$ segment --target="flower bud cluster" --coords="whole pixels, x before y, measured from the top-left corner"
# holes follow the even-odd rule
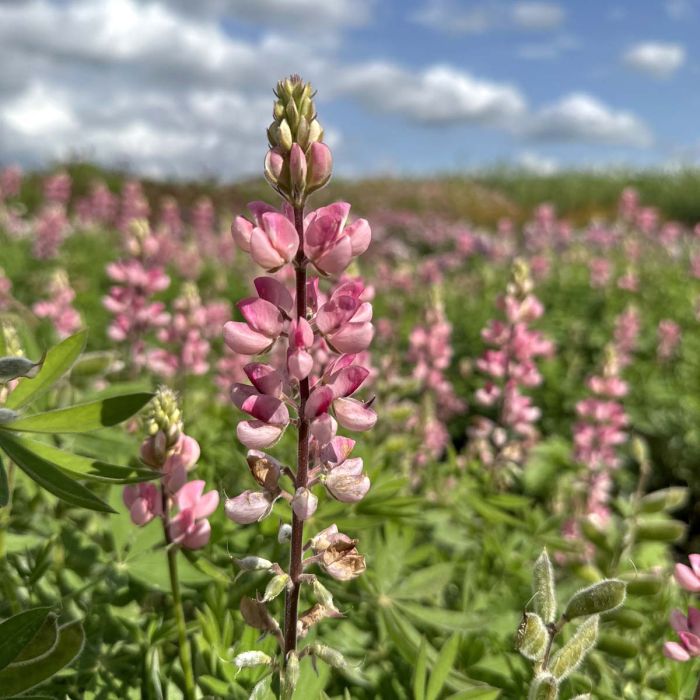
[[[150,481],[124,487],[123,500],[130,513],[132,521],[138,526],[144,526],[156,517],[164,519],[168,542],[190,549],[197,549],[206,545],[211,535],[211,528],[207,518],[217,509],[220,494],[214,490],[204,493],[205,482],[201,480],[187,481],[187,474],[195,467],[201,453],[198,442],[183,432],[182,418],[176,395],[169,388],[161,387],[151,403],[144,423],[148,437],[142,442],[140,454],[142,462],[159,473],[160,486]],[[170,510],[174,504],[177,508],[177,512],[173,517]]]

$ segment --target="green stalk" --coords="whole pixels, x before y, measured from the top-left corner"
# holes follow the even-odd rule
[[[186,700],[196,700],[196,692],[190,645],[188,640],[179,582],[177,563],[177,548],[170,540],[168,529],[170,517],[169,513],[170,503],[164,486],[162,486],[163,514],[163,525],[168,562],[170,580],[173,602],[173,606],[178,636],[179,656],[184,676],[185,694]]]

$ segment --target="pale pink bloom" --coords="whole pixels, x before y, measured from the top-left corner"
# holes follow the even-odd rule
[[[660,360],[668,360],[674,355],[681,341],[681,329],[679,325],[672,320],[668,319],[664,319],[659,322],[657,331],[658,337],[658,345],[657,354]]]
[[[207,519],[216,509],[219,503],[219,493],[213,490],[203,494],[205,483],[202,479],[186,483],[172,498],[179,511],[170,521],[168,529],[168,535],[171,541],[189,549],[196,549],[204,546],[208,543],[211,533],[211,527]]]
[[[163,511],[162,506],[162,496],[160,491],[156,485],[148,482],[125,486],[123,493],[123,499],[124,503],[129,510],[132,521],[136,526],[142,526],[151,521],[154,517],[162,515]]]
[[[612,266],[609,260],[605,258],[594,258],[589,262],[590,282],[591,286],[598,288],[605,287],[610,280],[612,273]]]
[[[69,231],[69,225],[64,206],[60,204],[53,203],[45,206],[41,211],[35,223],[35,236],[33,250],[33,256],[40,260],[55,258],[58,254],[61,243]]]
[[[0,170],[0,200],[5,200],[17,196],[20,192],[22,181],[22,169],[17,165],[11,165]]]
[[[370,481],[363,469],[363,460],[359,458],[349,458],[332,468],[325,479],[324,484],[329,493],[338,501],[351,503],[361,501],[370,489]]]
[[[234,498],[227,499],[225,503],[225,515],[234,522],[241,525],[250,524],[261,520],[268,516],[272,509],[274,501],[269,494],[262,492],[255,492],[247,490]]]
[[[70,198],[72,181],[70,176],[66,171],[61,171],[45,178],[43,185],[44,196],[47,202],[63,205],[67,204]]]
[[[300,520],[305,521],[312,517],[316,510],[318,505],[318,498],[307,488],[302,487],[296,490],[292,500],[292,508],[294,513]]]
[[[254,449],[260,449],[268,447],[276,443],[282,435],[290,420],[289,414],[286,404],[275,396],[258,393],[253,387],[242,384],[234,384],[231,391],[231,397],[233,402],[238,408],[247,413],[254,419],[240,422],[237,428],[237,434],[240,441],[247,447]]]
[[[47,289],[49,299],[37,302],[33,305],[32,309],[39,318],[46,318],[50,320],[58,336],[63,339],[77,332],[82,326],[81,314],[71,305],[75,297],[75,292],[70,285],[67,275],[61,271],[56,271],[52,276]]]
[[[299,238],[293,223],[285,216],[276,212],[265,212],[260,218],[260,224],[252,228],[249,243],[251,256],[255,262],[268,271],[273,271],[292,261],[299,247]]]
[[[691,658],[700,656],[700,610],[691,606],[688,611],[688,617],[684,616],[680,610],[674,610],[671,614],[670,621],[673,628],[680,638],[680,643],[672,642],[665,642],[663,650],[666,657],[674,660],[683,662],[687,661]]]
[[[690,592],[696,593],[700,592],[700,554],[689,554],[690,567],[683,564],[676,564],[674,571],[674,576],[677,582],[681,587]]]

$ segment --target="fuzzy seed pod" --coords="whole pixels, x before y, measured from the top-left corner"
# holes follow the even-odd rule
[[[637,537],[639,541],[670,542],[676,542],[683,538],[686,530],[686,523],[675,520],[642,520],[638,522],[637,531]]]
[[[556,615],[556,611],[557,605],[556,600],[553,568],[545,548],[535,563],[533,571],[533,579],[534,607],[544,622],[548,624],[554,622]]]
[[[263,665],[272,665],[273,659],[268,655],[259,651],[248,651],[237,655],[233,660],[234,665],[239,669],[248,668]]]
[[[564,613],[564,618],[572,620],[578,617],[598,614],[616,609],[624,603],[626,586],[623,581],[616,579],[607,579],[579,591],[571,598]]]
[[[599,618],[596,614],[582,623],[571,638],[556,654],[549,665],[551,673],[560,681],[567,677],[576,670],[588,653],[595,645],[597,639]]]
[[[11,422],[15,420],[19,417],[19,413],[13,410],[5,408],[0,408],[0,425],[6,424]]]
[[[539,615],[532,613],[525,613],[517,631],[516,638],[515,647],[524,657],[537,662],[543,658],[547,647],[548,633],[545,625]]]
[[[272,601],[286,589],[290,581],[289,575],[284,573],[274,576],[268,583],[264,595],[260,602],[265,603]]]
[[[545,672],[535,677],[531,685],[528,700],[558,700],[559,694],[558,683],[555,677],[549,673]]]
[[[332,595],[320,582],[317,578],[314,578],[312,585],[313,594],[318,602],[325,607],[336,611]]]
[[[255,556],[247,556],[239,559],[235,558],[232,560],[242,571],[249,571],[268,570],[274,565],[270,560]]]
[[[626,589],[629,594],[635,596],[650,596],[655,595],[660,591],[663,586],[663,579],[655,574],[643,574],[639,575],[635,575],[626,582]]]
[[[669,488],[658,490],[648,494],[641,499],[640,506],[640,510],[644,513],[652,513],[664,511],[670,512],[678,509],[682,507],[687,503],[689,491],[686,487],[670,487]]]
[[[332,667],[341,670],[346,670],[349,666],[349,665],[341,653],[330,647],[320,644],[314,644],[309,646],[309,649],[308,653],[320,659]]]
[[[287,656],[286,663],[281,685],[281,700],[291,700],[299,680],[300,672],[299,658],[295,651],[290,651]]]
[[[35,363],[21,356],[8,356],[0,358],[0,385],[20,377],[31,378],[35,376],[41,368],[41,363]]]

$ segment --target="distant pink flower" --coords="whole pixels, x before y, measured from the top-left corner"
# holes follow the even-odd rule
[[[205,483],[202,479],[186,483],[172,498],[180,511],[170,521],[168,531],[170,540],[188,549],[196,549],[205,546],[209,541],[211,534],[211,527],[207,518],[217,509],[219,502],[219,493],[213,490],[203,494]]]
[[[700,592],[700,554],[689,554],[690,567],[683,564],[676,564],[674,571],[674,576],[677,582],[681,587],[690,592],[696,593]]]
[[[660,360],[664,361],[673,357],[681,341],[681,329],[679,325],[672,320],[668,319],[664,319],[659,322],[657,331],[658,339],[658,345],[657,354]]]
[[[48,202],[62,205],[66,205],[70,199],[72,180],[69,174],[63,170],[49,176],[45,179],[43,184],[44,196]]]
[[[162,515],[162,496],[157,486],[149,482],[130,485],[126,486],[123,492],[123,499],[124,503],[129,510],[132,521],[136,526],[142,526],[151,521],[154,517]]]
[[[63,339],[77,332],[82,326],[81,314],[71,305],[75,298],[75,292],[70,285],[67,275],[62,271],[57,271],[53,275],[47,288],[47,292],[49,296],[47,300],[35,302],[32,309],[39,318],[48,318],[52,323],[58,336]]]
[[[15,197],[19,194],[22,182],[22,169],[16,165],[11,165],[0,170],[0,201]]]
[[[35,223],[35,236],[33,250],[34,257],[42,260],[54,258],[58,255],[59,248],[69,230],[69,224],[63,204],[47,204],[41,211]]]

